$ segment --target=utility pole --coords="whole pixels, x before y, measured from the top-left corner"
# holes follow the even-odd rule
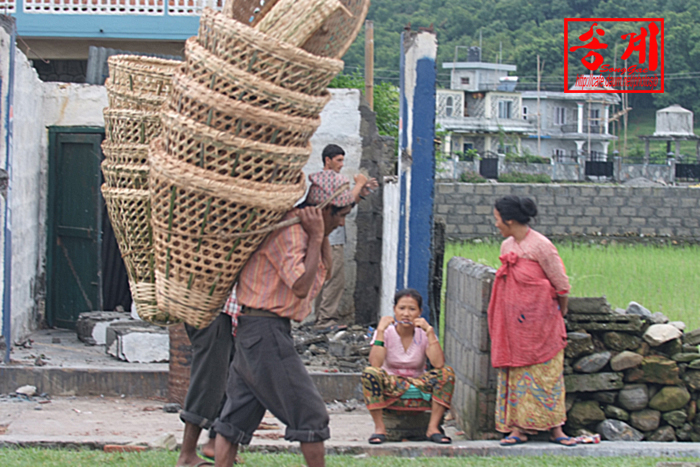
[[[374,87],[373,83],[374,47],[373,22],[367,19],[365,22],[365,96],[371,110],[374,110],[373,105],[373,91]]]
[[[540,101],[540,83],[541,78],[540,57],[541,56],[537,55],[537,150],[538,156],[542,157],[541,148],[541,124]],[[543,69],[544,62],[542,66]]]

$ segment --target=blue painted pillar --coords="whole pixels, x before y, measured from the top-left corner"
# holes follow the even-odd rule
[[[408,287],[418,290],[423,297],[422,317],[429,320],[428,297],[432,238],[435,171],[434,142],[435,128],[435,98],[437,41],[434,33],[427,31],[406,31],[402,33],[401,60],[399,143],[399,178],[401,198],[400,202],[399,239],[397,258],[397,290]]]

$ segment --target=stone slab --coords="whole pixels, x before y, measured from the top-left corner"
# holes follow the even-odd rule
[[[106,329],[112,322],[129,319],[129,314],[122,312],[98,311],[96,312],[88,312],[80,314],[76,323],[76,329],[78,337],[82,342],[91,345],[104,345],[106,341]]]
[[[607,314],[611,313],[611,308],[605,297],[569,297],[568,310],[569,314]]]
[[[607,373],[584,374],[580,375],[574,374],[564,376],[566,389],[566,393],[583,392],[591,392],[612,390],[621,389],[624,385],[622,373],[617,373],[605,372]]]

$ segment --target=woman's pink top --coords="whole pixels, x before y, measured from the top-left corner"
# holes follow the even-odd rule
[[[388,374],[398,376],[415,378],[419,377],[425,372],[426,362],[426,350],[428,346],[428,339],[424,330],[420,328],[415,328],[414,333],[413,340],[409,347],[405,350],[395,326],[391,325],[384,331],[384,345],[387,351],[385,359],[382,367]]]
[[[496,274],[488,310],[488,319],[491,342],[491,357],[492,365],[497,368],[530,366],[548,361],[566,346],[566,329],[558,304],[557,296],[567,294],[570,287],[563,264],[554,245],[540,233],[530,229],[524,239],[518,244],[511,236],[502,243],[500,259],[502,263]]]

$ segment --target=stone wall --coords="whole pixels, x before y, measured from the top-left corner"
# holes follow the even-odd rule
[[[700,238],[700,188],[680,187],[640,187],[542,184],[483,184],[439,183],[436,190],[435,215],[446,222],[446,233],[449,238],[464,239],[472,237],[496,234],[492,214],[494,202],[500,197],[511,194],[532,197],[538,205],[539,213],[532,227],[546,235],[614,235],[621,236],[634,235]]]
[[[491,268],[460,257],[454,257],[448,262],[447,273],[447,285],[445,301],[445,315],[444,342],[446,363],[455,370],[455,387],[452,402],[452,412],[457,422],[469,439],[493,438],[496,385],[495,370],[491,367],[490,356],[490,344],[488,332],[487,311],[495,271]]]
[[[669,323],[662,313],[654,313],[633,302],[624,310],[612,310],[604,298],[571,298],[566,320],[568,343],[565,353],[564,377],[566,389],[567,423],[564,430],[570,435],[599,432],[607,440],[700,441],[700,419],[697,415],[697,401],[700,397],[700,330],[684,333],[682,322]],[[455,371],[455,388],[452,403],[452,414],[469,439],[487,439],[501,436],[495,430],[496,375],[490,361],[490,344],[487,319],[487,309],[495,271],[491,268],[463,258],[453,257],[448,264],[444,340],[446,361]]]

